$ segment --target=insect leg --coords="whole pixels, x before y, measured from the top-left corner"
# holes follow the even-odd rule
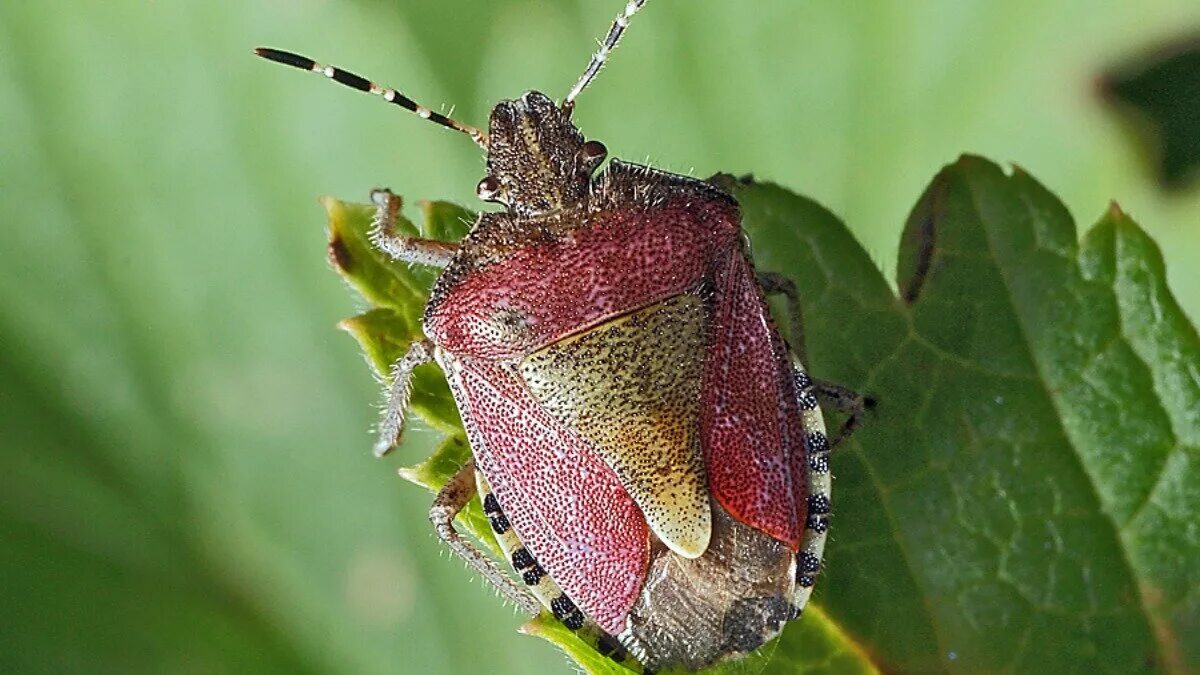
[[[788,277],[781,274],[769,272],[761,272],[756,275],[765,294],[779,294],[785,296],[788,308],[791,338],[791,351],[799,358],[801,363],[808,364],[805,341],[803,317],[797,289],[794,282]]]
[[[399,443],[405,416],[411,397],[411,379],[413,371],[417,366],[433,361],[433,344],[423,339],[412,343],[404,355],[393,364],[391,371],[392,380],[387,390],[384,413],[379,425],[379,437],[374,447],[374,452],[377,457],[382,457]]]
[[[834,383],[814,378],[812,382],[812,392],[822,404],[833,410],[844,413],[848,415],[839,432],[838,436],[831,441],[831,447],[835,447],[846,439],[861,426],[864,414],[876,405],[876,400],[845,387]]]
[[[455,553],[466,561],[473,569],[525,612],[535,615],[541,611],[542,606],[535,598],[519,586],[489,558],[456,531],[453,525],[454,519],[476,493],[474,459],[466,462],[443,487],[436,496],[429,512],[429,519],[438,535]]]
[[[798,387],[798,394],[802,399],[806,396],[812,396],[831,409],[848,415],[837,437],[832,439],[831,447],[835,447],[846,439],[861,426],[864,413],[875,406],[875,400],[845,387],[827,381],[809,378],[800,367],[795,370],[796,381],[808,382],[807,387]],[[763,271],[756,276],[765,294],[783,294],[787,301],[792,340],[791,350],[801,364],[808,364],[804,336],[803,316],[797,289],[794,282],[784,275]]]
[[[378,189],[371,192],[371,200],[376,206],[376,211],[369,234],[372,244],[379,250],[396,260],[411,263],[441,267],[447,266],[458,248],[456,243],[408,237],[395,234],[395,225],[402,203],[399,197],[387,189]]]

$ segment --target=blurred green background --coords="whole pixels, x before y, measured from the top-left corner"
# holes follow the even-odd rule
[[[0,671],[570,672],[564,660],[543,642],[513,634],[520,620],[437,544],[424,518],[430,496],[394,476],[434,438],[425,430],[395,459],[376,461],[369,454],[377,392],[352,341],[333,327],[357,308],[325,261],[321,194],[357,199],[383,184],[410,198],[450,198],[471,206],[483,163],[473,143],[374,100],[251,57],[254,45],[289,48],[376,78],[469,122],[482,123],[492,102],[534,88],[562,97],[621,2],[338,0],[223,2],[0,2],[0,533]],[[1060,195],[1082,223],[1091,223],[1114,198],[1159,240],[1172,286],[1192,318],[1200,316],[1200,196],[1160,194],[1125,126],[1100,106],[1094,85],[1101,70],[1200,24],[1195,0],[1063,0],[813,1],[653,0],[637,19],[609,68],[581,98],[576,118],[587,136],[605,140],[612,155],[698,175],[751,172],[821,201],[845,219],[889,274],[904,217],[937,168],[966,151],[1020,164]]]

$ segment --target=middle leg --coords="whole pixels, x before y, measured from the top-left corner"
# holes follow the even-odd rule
[[[766,272],[758,274],[758,280],[765,293],[785,295],[788,306],[792,338],[791,350],[800,363],[794,364],[794,376],[797,382],[797,393],[800,398],[812,397],[832,410],[848,414],[837,437],[831,439],[831,447],[835,447],[846,439],[861,426],[864,414],[875,406],[875,400],[838,384],[809,377],[803,367],[808,364],[804,335],[803,316],[795,283],[789,278],[781,274]]]
[[[759,272],[756,277],[765,294],[770,295],[776,294],[785,296],[788,308],[789,329],[791,334],[790,346],[792,353],[798,356],[802,364],[808,364],[805,338],[803,317],[797,289],[794,282],[787,276],[771,272]]]

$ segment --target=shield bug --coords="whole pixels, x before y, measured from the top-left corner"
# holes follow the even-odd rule
[[[830,511],[829,448],[818,397],[858,404],[862,399],[808,378],[796,350],[788,348],[768,310],[766,294],[785,293],[798,319],[795,287],[784,277],[756,273],[743,233],[737,201],[717,184],[612,159],[601,142],[585,138],[570,119],[577,97],[596,76],[644,0],[631,0],[620,13],[582,75],[560,104],[536,90],[494,106],[486,130],[463,124],[350,72],[280,50],[258,49],[264,58],[318,73],[470,136],[486,153],[486,174],[477,185],[478,196],[503,208],[481,214],[463,240],[455,243],[400,237],[392,231],[400,200],[385,189],[371,193],[378,210],[372,241],[397,261],[442,267],[423,315],[424,334],[394,366],[376,452],[382,456],[399,442],[415,366],[436,360],[447,377],[468,435],[473,457],[439,492],[428,515],[441,539],[506,596],[531,614],[546,608],[571,629],[581,630],[605,653],[636,658],[643,666],[697,668],[758,648],[802,612],[820,567]],[[477,494],[515,574],[506,572],[455,531],[454,517]]]

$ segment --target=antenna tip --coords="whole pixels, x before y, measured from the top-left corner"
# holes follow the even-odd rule
[[[259,56],[268,60],[306,70],[311,70],[317,65],[313,60],[290,52],[264,47],[254,48],[254,53]]]

